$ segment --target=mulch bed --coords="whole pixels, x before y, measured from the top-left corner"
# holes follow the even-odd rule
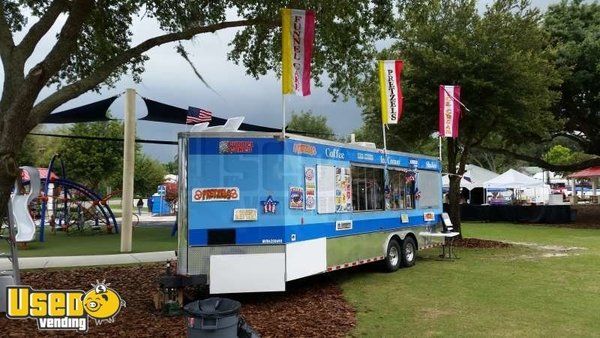
[[[498,241],[473,238],[461,238],[463,239],[458,239],[453,242],[456,247],[471,248],[507,248],[512,246],[511,244]]]
[[[114,289],[120,293],[127,303],[126,307],[118,314],[115,323],[96,326],[91,319],[88,335],[107,337],[180,337],[186,335],[186,323],[183,317],[166,317],[154,309],[151,296],[155,290],[157,277],[164,272],[164,265],[160,264],[143,265],[122,267],[103,267],[50,271],[27,272],[22,275],[23,284],[28,285],[36,289],[78,289],[87,290],[91,288],[91,283],[105,279]],[[288,291],[284,293],[270,293],[235,295],[226,296],[242,302],[242,313],[249,325],[263,337],[318,336],[337,337],[346,336],[355,325],[355,310],[345,301],[338,285],[325,275],[288,283]],[[12,320],[2,317],[0,321],[0,331],[2,336],[36,337],[41,336],[81,336],[73,331],[38,331],[35,320]]]

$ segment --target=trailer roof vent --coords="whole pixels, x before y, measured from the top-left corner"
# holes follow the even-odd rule
[[[200,123],[193,125],[190,131],[193,132],[200,132],[205,130],[208,128],[209,122],[203,122],[201,123]]]
[[[197,126],[204,124],[204,123],[199,124],[192,127],[192,131],[207,132],[241,132],[238,130],[245,118],[240,116],[241,117],[234,117],[230,118],[226,121],[224,125],[220,125],[208,127],[208,123],[203,127],[199,127],[199,130],[193,129]]]
[[[376,149],[376,144],[372,142],[355,142],[351,143],[353,144],[368,148]]]

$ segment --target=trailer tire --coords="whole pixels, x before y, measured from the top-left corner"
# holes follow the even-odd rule
[[[388,272],[394,272],[398,270],[402,264],[401,259],[401,247],[396,239],[392,239],[388,242],[388,246],[386,252],[386,256],[384,261],[385,263],[385,270]]]
[[[413,238],[408,235],[402,242],[402,256],[401,254],[402,262],[402,267],[409,267],[414,266],[416,261],[417,247],[415,242]]]

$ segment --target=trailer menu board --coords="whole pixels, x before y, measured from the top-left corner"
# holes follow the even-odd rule
[[[336,209],[335,197],[336,191],[336,175],[334,166],[321,165],[317,165],[317,212],[321,214],[331,213],[335,213]]]
[[[352,212],[352,188],[351,181],[350,168],[336,167],[336,194],[335,198],[336,206],[336,212]]]

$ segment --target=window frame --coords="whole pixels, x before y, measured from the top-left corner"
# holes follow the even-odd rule
[[[352,185],[353,213],[371,212],[386,211],[385,198],[385,167],[381,166],[350,162],[350,166]],[[366,172],[370,169],[374,169],[381,170],[382,181],[378,198],[373,199],[369,201],[370,192],[367,183],[367,179],[368,175],[374,182],[378,178],[374,171],[371,171],[370,177]],[[358,175],[363,178],[364,196],[360,197],[360,191],[361,183],[357,180],[355,180],[355,173],[364,173],[364,175]],[[369,209],[370,203],[377,207],[378,201],[381,206],[381,209],[373,208],[375,209]],[[361,205],[361,201],[363,202],[365,209],[360,209]],[[355,203],[359,207],[358,211],[355,207]],[[359,191],[355,191],[355,187],[357,187]],[[371,189],[375,190],[375,185]]]

